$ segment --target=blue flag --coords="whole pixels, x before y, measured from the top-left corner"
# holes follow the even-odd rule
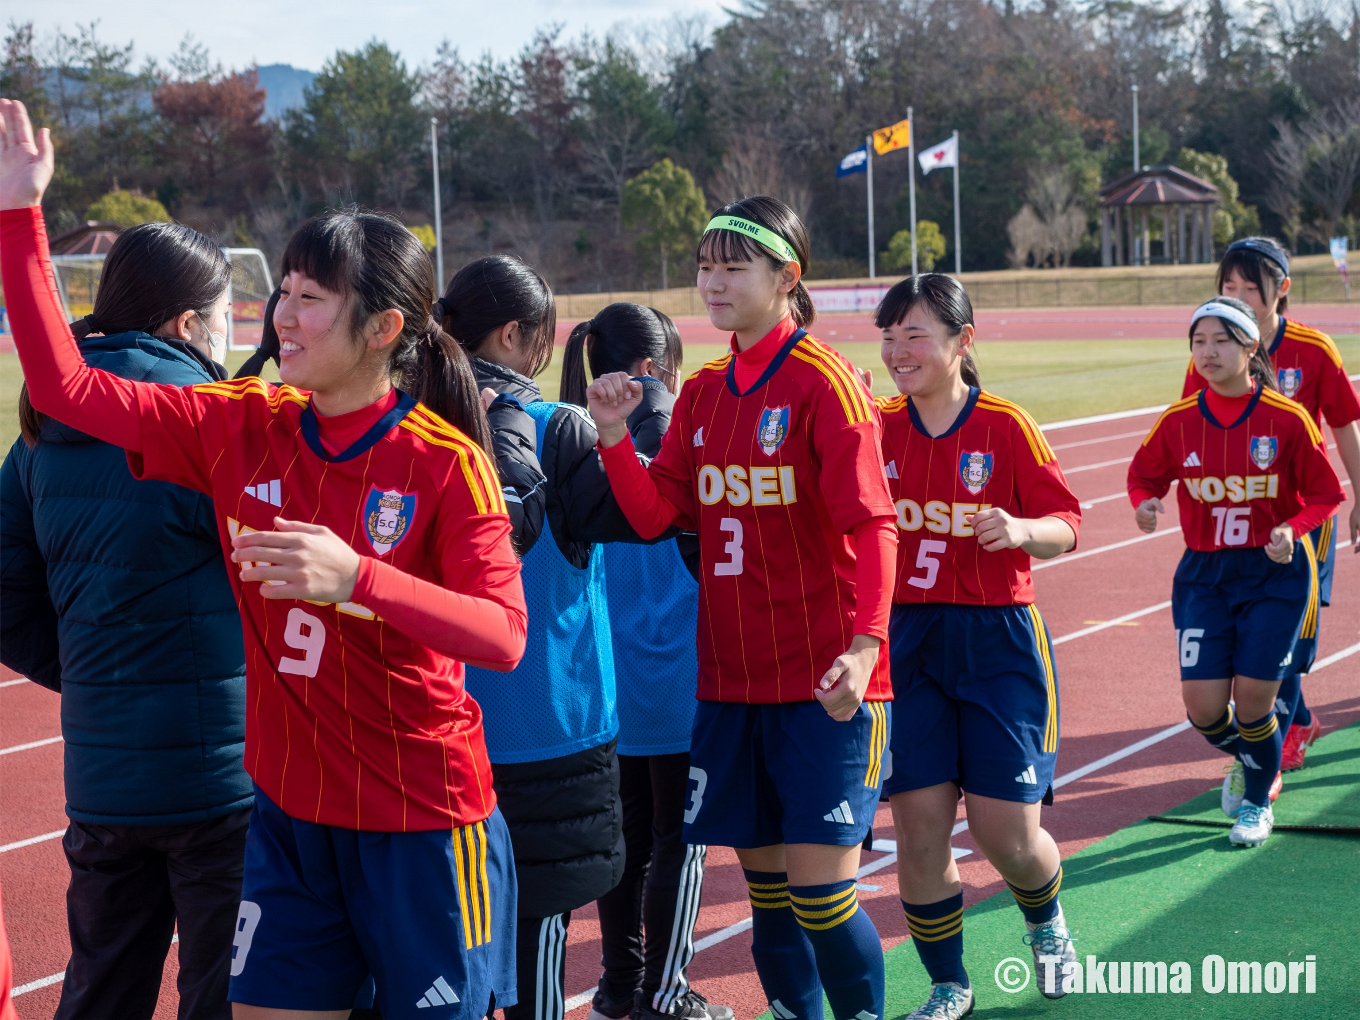
[[[866,173],[868,162],[868,153],[865,146],[861,146],[848,154],[841,160],[836,169],[836,177],[838,178],[858,173]]]

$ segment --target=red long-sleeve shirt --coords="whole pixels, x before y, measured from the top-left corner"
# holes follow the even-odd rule
[[[14,335],[34,407],[97,437],[124,447],[135,475],[171,481],[212,495],[225,546],[239,532],[273,530],[275,516],[326,525],[362,556],[352,601],[337,605],[262,598],[260,584],[243,584],[233,563],[228,569],[240,608],[247,653],[246,768],[265,793],[296,818],[376,832],[433,829],[483,820],[495,806],[478,705],[462,688],[463,663],[511,669],[523,653],[527,614],[496,469],[476,444],[417,403],[392,396],[331,422],[314,414],[306,393],[252,379],[182,388],[136,383],[86,366],[65,322],[52,276],[39,209],[0,211],[0,266]],[[391,423],[376,435],[354,442],[385,418]]]

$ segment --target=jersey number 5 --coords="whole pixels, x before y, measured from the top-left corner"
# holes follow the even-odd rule
[[[924,576],[914,576],[907,579],[908,584],[923,589],[929,589],[934,586],[938,575],[940,564],[935,555],[946,551],[948,547],[946,542],[938,540],[922,539],[918,547],[918,553],[916,561],[916,567],[925,571]]]
[[[321,620],[299,608],[292,608],[289,613],[283,638],[285,644],[304,653],[303,658],[281,657],[278,663],[278,671],[314,678],[317,674],[326,638],[325,627]]]

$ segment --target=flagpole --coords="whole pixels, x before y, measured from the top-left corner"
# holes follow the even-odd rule
[[[918,262],[916,229],[917,223],[915,186],[914,182],[916,161],[914,145],[915,137],[915,130],[913,114],[913,108],[908,106],[909,134],[909,206],[911,246],[911,268],[913,277],[918,274]]]
[[[959,134],[957,130],[953,131],[954,148],[954,181],[954,218],[956,275],[961,275],[961,229],[959,189],[959,164],[961,159],[959,149]]]
[[[442,219],[439,172],[438,151],[437,118],[431,117],[430,121],[432,152],[432,166],[436,249],[437,292],[442,293],[446,281],[444,275],[444,263],[442,243]]]
[[[869,277],[874,279],[876,275],[875,252],[875,244],[872,161],[873,147],[872,135],[866,135],[865,147],[866,155],[867,190],[868,255]]]

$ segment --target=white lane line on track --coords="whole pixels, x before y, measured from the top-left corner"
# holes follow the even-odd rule
[[[1054,639],[1050,642],[1055,646],[1073,640],[1128,622],[1135,620],[1170,607],[1172,603],[1168,600],[1159,603],[1098,624],[1092,625]]]
[[[1075,467],[1062,469],[1065,476],[1087,471],[1099,469],[1117,465],[1130,463],[1133,457],[1123,457]]]
[[[1062,555],[1062,556],[1032,564],[1031,571],[1035,571],[1080,560],[1084,558],[1127,547],[1142,542],[1169,535],[1178,535],[1182,532],[1179,526],[1169,528],[1096,548]]]
[[[1089,509],[1098,504],[1122,498],[1128,499],[1128,492],[1119,492],[1088,500],[1079,501],[1079,504],[1082,509]]]
[[[21,677],[20,678],[6,681],[0,682],[0,689],[15,686],[29,682],[27,678]]]
[[[0,755],[4,755],[44,746],[59,742],[63,740],[63,736],[57,736],[4,748],[0,748]]]
[[[1079,418],[1065,420],[1041,425],[1040,430],[1046,432],[1087,425],[1157,414],[1167,409],[1170,404],[1152,406]]]
[[[1148,430],[1138,430],[1103,437],[1055,445],[1050,447],[1055,451],[1098,444],[1128,438],[1146,436]]]
[[[0,853],[4,853],[40,843],[63,836],[66,830],[63,829],[32,837],[0,846]]]

